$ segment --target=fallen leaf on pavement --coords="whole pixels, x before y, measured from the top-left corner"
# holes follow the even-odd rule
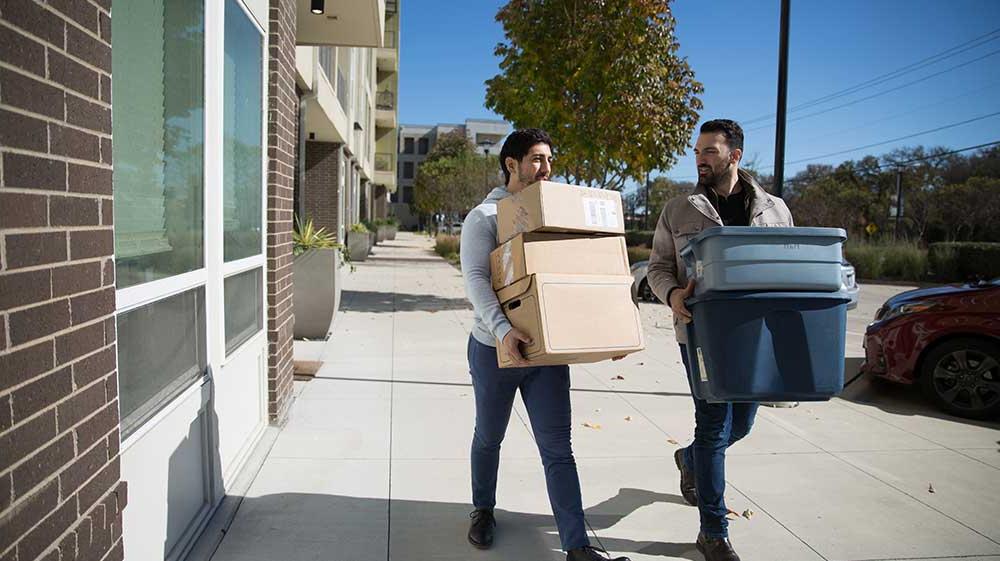
[[[626,379],[624,377],[620,375],[616,375],[616,376],[611,379],[614,380],[622,380]]]
[[[583,425],[585,427],[597,430],[601,430],[601,425],[596,423],[584,422]]]
[[[636,365],[638,366],[643,366],[644,364],[645,363],[641,362]]]
[[[929,484],[928,491],[930,493],[935,493],[935,489],[934,489],[932,484]]]
[[[675,445],[679,445],[679,443],[675,440],[671,438],[668,438],[667,441],[671,444]]]
[[[753,510],[749,509],[747,509],[742,513],[742,517],[747,518],[745,519],[750,520],[754,515],[755,514]]]
[[[627,416],[623,419],[625,419],[625,421],[630,421],[632,420],[631,416]]]
[[[732,519],[737,518],[741,515],[740,514],[730,509],[727,509],[726,519]]]

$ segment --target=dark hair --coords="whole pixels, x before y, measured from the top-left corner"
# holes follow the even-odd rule
[[[721,133],[725,136],[727,144],[731,150],[739,149],[742,150],[744,145],[744,135],[743,130],[737,122],[727,119],[716,119],[704,123],[700,129],[700,133]]]
[[[547,144],[551,150],[552,144],[550,136],[544,130],[536,128],[514,130],[506,139],[500,152],[499,159],[499,166],[504,176],[505,185],[509,183],[510,177],[510,173],[505,164],[506,158],[510,157],[520,162],[532,147],[540,143]]]

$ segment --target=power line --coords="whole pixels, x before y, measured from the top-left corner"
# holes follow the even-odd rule
[[[797,164],[839,155],[884,145],[899,141],[956,127],[1000,115],[1000,112],[993,113],[938,127],[887,140],[835,152],[787,162],[786,165]],[[768,166],[764,166],[760,169],[769,169],[774,167],[773,164]]]
[[[854,85],[799,104],[789,109],[789,112],[795,112],[836,98],[845,96],[860,90],[889,81],[895,78],[934,64],[976,48],[1000,37],[1000,27],[990,32],[920,60],[887,73]],[[749,124],[774,118],[776,114],[769,114],[742,121],[743,124]]]
[[[922,82],[990,57],[1000,54],[1000,49],[987,54],[946,69],[874,94],[822,110],[793,118],[788,120],[791,122],[802,120],[857,104]],[[775,125],[771,124],[751,129],[748,132],[770,128]]]

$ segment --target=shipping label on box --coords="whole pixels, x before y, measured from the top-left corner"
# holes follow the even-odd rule
[[[610,235],[624,233],[624,217],[620,192],[545,181],[541,181],[531,185],[519,192],[499,201],[497,207],[498,242],[503,243],[520,233],[541,232],[557,232]]]

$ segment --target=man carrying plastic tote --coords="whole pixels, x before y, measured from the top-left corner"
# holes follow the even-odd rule
[[[689,370],[685,324],[691,321],[691,314],[683,302],[694,293],[694,279],[690,280],[679,253],[689,240],[706,228],[721,226],[794,226],[791,214],[782,200],[765,192],[751,175],[738,167],[743,153],[743,132],[739,123],[721,118],[702,124],[695,148],[699,181],[693,193],[672,198],[666,203],[656,226],[647,276],[650,288],[661,301],[669,303],[674,319],[674,328],[685,368]],[[708,561],[740,561],[728,538],[725,501],[725,457],[727,448],[750,433],[757,410],[757,403],[711,403],[695,398],[695,438],[692,444],[675,452],[675,461],[680,471],[681,493],[689,504],[699,506],[700,528],[696,545]]]
[[[548,494],[563,550],[567,551],[567,561],[607,561],[590,543],[584,519],[579,479],[571,445],[571,418],[569,366],[526,367],[518,345],[531,342],[529,337],[511,325],[502,310],[491,285],[490,254],[497,246],[497,201],[516,193],[533,183],[550,178],[552,154],[550,136],[540,129],[516,130],[507,137],[498,160],[507,185],[493,189],[483,202],[469,213],[462,227],[460,255],[467,296],[474,308],[474,325],[468,343],[468,358],[476,406],[475,427],[471,449],[471,474],[474,511],[467,538],[473,546],[482,549],[492,547],[496,523],[494,512],[501,443],[507,428],[516,392],[520,391],[543,462]],[[498,367],[496,343],[499,339],[519,367],[502,369]],[[524,553],[519,558],[528,559],[532,554]],[[614,561],[629,561],[626,556]]]

